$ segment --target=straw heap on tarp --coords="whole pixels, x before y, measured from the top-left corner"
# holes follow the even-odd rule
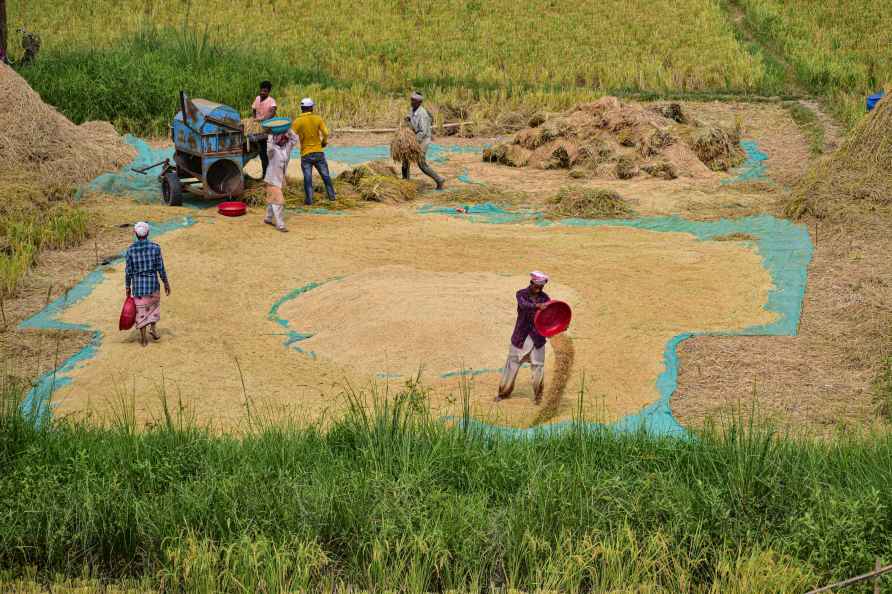
[[[76,125],[51,106],[46,104],[19,74],[6,65],[0,64],[0,162],[5,167],[19,171],[46,186],[75,186],[89,181],[104,172],[117,169],[127,164],[137,154],[134,149],[123,142],[111,124],[97,121]]]

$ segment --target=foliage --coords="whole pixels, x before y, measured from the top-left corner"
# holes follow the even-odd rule
[[[327,427],[297,427],[255,419],[240,436],[220,435],[177,421],[175,411],[149,428],[136,428],[125,413],[116,425],[101,427],[62,420],[35,425],[8,405],[0,424],[0,566],[22,574],[148,581],[167,591],[212,592],[331,590],[333,585],[415,592],[448,590],[473,591],[499,585],[528,590],[690,592],[800,592],[817,583],[869,570],[875,557],[892,557],[892,511],[884,495],[892,489],[892,435],[844,435],[834,442],[792,440],[756,424],[734,421],[690,439],[661,438],[640,433],[622,435],[576,423],[563,433],[529,440],[482,433],[463,423],[452,429],[427,416],[424,388],[411,381],[397,394],[348,394],[351,413]]]

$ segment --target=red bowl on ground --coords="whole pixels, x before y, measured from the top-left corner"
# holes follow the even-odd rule
[[[567,303],[560,301],[552,300],[547,302],[545,308],[536,312],[534,319],[534,325],[539,333],[545,337],[550,337],[565,331],[569,327],[572,316],[571,308]]]
[[[245,214],[248,206],[243,202],[239,201],[226,201],[228,202],[223,202],[218,205],[218,212],[222,215],[232,217],[241,216]]]

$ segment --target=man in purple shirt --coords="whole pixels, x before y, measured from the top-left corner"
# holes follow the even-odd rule
[[[535,271],[531,273],[531,280],[529,286],[516,292],[517,306],[517,318],[511,341],[508,358],[500,382],[497,401],[508,398],[513,391],[517,373],[524,362],[530,362],[532,370],[532,381],[535,404],[540,403],[544,386],[544,370],[546,338],[537,331],[533,323],[536,312],[544,308],[549,299],[543,288],[549,279],[543,272]]]

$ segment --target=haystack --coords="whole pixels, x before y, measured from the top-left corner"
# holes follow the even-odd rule
[[[354,168],[345,170],[337,176],[336,180],[343,181],[351,185],[356,186],[363,177],[370,175],[397,177],[397,170],[392,166],[382,161],[373,161],[360,165]]]
[[[647,107],[633,102],[625,103],[614,97],[605,97],[595,102],[579,105],[568,113],[519,131],[511,141],[490,147],[484,151],[483,160],[518,167],[573,170],[573,176],[582,176],[585,169],[595,176],[603,175],[628,179],[644,172],[660,178],[673,179],[678,176],[695,177],[709,176],[709,171],[726,171],[743,161],[743,153],[739,145],[739,131],[718,126],[705,126],[688,114],[677,104],[659,105]]]
[[[44,103],[36,92],[32,90],[26,81],[8,66],[0,64],[0,161],[6,167],[21,171],[35,179],[39,185],[53,187],[78,185],[90,181],[102,173],[118,169],[129,163],[136,155],[136,150],[123,141],[112,126],[106,122],[88,122],[78,127],[52,107]]]
[[[418,193],[418,187],[414,182],[400,179],[395,168],[385,162],[373,161],[342,172],[336,179],[336,183],[342,183],[351,187],[358,193],[362,200],[389,203],[400,203],[410,201],[416,198]]]
[[[549,211],[554,215],[562,217],[583,218],[610,218],[627,217],[633,215],[634,211],[628,203],[615,191],[602,189],[578,189],[562,188],[558,194],[549,200]]]
[[[411,201],[417,197],[418,188],[413,182],[393,177],[371,174],[362,177],[356,187],[363,200],[394,204]]]
[[[423,159],[424,154],[417,140],[416,135],[409,127],[401,126],[395,134],[391,142],[390,149],[391,159],[396,162],[400,163],[404,162],[417,163]]]
[[[848,210],[859,205],[869,207],[879,205],[892,206],[892,96],[887,95],[853,130],[837,151],[815,164],[803,177],[794,188],[787,212],[790,216],[799,217],[808,214],[823,216],[834,210]]]
[[[702,128],[698,128],[691,131],[689,139],[689,144],[701,161],[714,171],[726,171],[740,164],[744,159],[744,154],[739,144],[740,138],[739,132],[727,130],[716,126]]]

